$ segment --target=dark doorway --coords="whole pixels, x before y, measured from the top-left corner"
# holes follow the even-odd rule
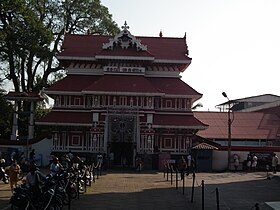
[[[133,165],[133,145],[132,143],[122,142],[114,142],[113,144],[112,142],[111,150],[114,154],[114,158],[113,167],[118,168],[116,167],[131,168]]]
[[[114,153],[114,160],[111,167],[116,168],[120,167],[125,168],[131,168],[133,165],[133,153],[135,134],[136,123],[136,119],[135,116],[119,115],[114,115],[109,117],[109,137],[110,151]]]
[[[208,172],[212,171],[212,157],[213,151],[211,150],[193,150],[194,155],[195,159],[196,170],[202,172]]]

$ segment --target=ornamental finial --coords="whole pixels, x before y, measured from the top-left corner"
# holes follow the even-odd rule
[[[130,26],[128,26],[126,21],[125,20],[124,26],[120,27],[125,31],[130,28],[128,27]]]

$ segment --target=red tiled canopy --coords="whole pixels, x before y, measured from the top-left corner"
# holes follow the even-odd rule
[[[81,92],[81,91],[89,86],[97,80],[100,79],[101,76],[91,75],[69,75],[67,76],[61,80],[58,81],[46,90],[49,91],[61,91],[68,92],[66,91],[73,92]]]
[[[217,150],[218,148],[214,146],[203,142],[204,143],[200,143],[195,146],[192,147],[192,149],[203,150]]]
[[[49,113],[44,117],[39,120],[36,121],[36,124],[45,125],[50,124],[54,125],[55,124],[65,124],[69,125],[71,124],[76,125],[80,125],[84,124],[88,126],[90,126],[92,123],[92,114],[89,112],[67,112],[57,111],[53,111]]]
[[[111,36],[97,35],[82,35],[66,34],[64,39],[63,46],[63,51],[59,55],[59,59],[67,59],[72,57],[76,57],[93,58],[98,55],[122,56],[152,57],[152,56],[156,59],[174,60],[189,61],[191,60],[187,55],[188,52],[185,38],[151,37],[142,37],[136,36],[137,39],[140,39],[142,44],[147,46],[147,51],[128,50],[124,49],[120,51],[121,50],[108,50],[102,49],[103,43],[108,43]]]
[[[113,75],[105,75],[100,78],[100,79],[95,81],[89,86],[82,91],[85,92],[112,92],[116,93],[120,92],[141,93],[152,93],[157,94],[159,93],[157,89],[143,76]]]
[[[154,121],[153,126],[154,127],[174,127],[179,128],[198,129],[206,129],[207,127],[207,125],[203,123],[196,118],[192,115],[182,115],[176,114],[178,115],[164,114],[155,114],[153,118]]]
[[[268,114],[257,112],[234,112],[234,115],[231,114],[231,119],[235,118],[231,126],[231,135],[232,139],[276,139],[277,135],[280,131],[280,119],[277,115],[273,114]],[[228,139],[228,112],[194,112],[195,117],[202,121],[204,123],[208,124],[210,127],[206,130],[200,131],[196,134],[204,138],[211,139]]]
[[[192,88],[187,84],[185,82],[178,78],[166,78],[154,77],[150,77],[148,78],[147,78],[157,89],[159,91],[166,94],[175,95],[194,95],[198,97],[196,98],[200,98],[202,95]]]
[[[132,94],[139,93],[159,95],[165,94],[168,95],[177,95],[192,96],[189,98],[197,99],[203,96],[184,82],[179,78],[168,78],[164,77],[158,78],[154,77],[150,77],[126,75],[105,75],[101,76],[87,75],[68,75],[68,76],[52,85],[50,88],[46,89],[46,93],[50,94],[56,92],[65,92],[90,93],[100,93],[104,92],[119,93],[130,93]]]
[[[9,100],[13,100],[17,101],[18,100],[35,101],[43,100],[43,98],[40,94],[39,92],[15,92],[11,91],[6,95],[4,97]]]

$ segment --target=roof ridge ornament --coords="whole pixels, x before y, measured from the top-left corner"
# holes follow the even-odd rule
[[[124,26],[120,27],[125,31],[129,31],[126,29],[129,29],[129,26],[128,26],[126,21],[125,20]]]
[[[129,27],[127,24],[127,22],[125,20],[124,26],[121,27],[123,30],[113,38],[110,38],[108,43],[103,43],[102,49],[108,49],[112,50],[116,47],[120,47],[123,49],[127,49],[130,47],[134,47],[138,50],[136,51],[147,51],[147,46],[142,44],[140,39],[136,39],[136,37],[134,36],[128,31]]]

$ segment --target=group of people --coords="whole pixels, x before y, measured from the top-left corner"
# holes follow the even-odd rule
[[[258,159],[257,155],[253,153],[251,155],[250,152],[247,156],[246,163],[247,171],[256,171],[258,164]],[[277,168],[279,161],[278,162],[278,157],[275,152],[274,154],[273,152],[271,159],[271,163],[269,164],[267,164],[267,170],[269,170],[269,165],[271,165],[271,170],[272,168],[273,173],[275,173],[277,172]],[[238,160],[239,158],[234,158],[234,162],[235,160],[236,159],[237,159],[237,163],[239,160]]]
[[[70,150],[70,152],[69,153],[61,157],[61,162],[60,162],[58,157],[55,156],[53,157],[49,167],[50,173],[48,173],[52,176],[54,176],[59,173],[63,170],[72,167],[74,163],[79,163],[81,160],[79,156],[77,155],[73,155]],[[46,177],[46,176],[39,171],[37,166],[34,164],[32,165],[30,165],[30,169],[25,178],[25,183],[27,187],[31,189],[34,193],[36,193],[40,191],[40,185]]]
[[[22,174],[22,171],[26,172],[30,170],[35,163],[35,149],[32,149],[29,154],[29,158],[26,158],[24,153],[22,151],[20,154],[18,150],[13,151],[11,154],[10,158],[11,164],[6,167],[7,169],[7,173],[9,177],[9,180],[11,192],[13,192],[13,189],[17,186],[18,182],[22,179],[22,176],[19,175]]]
[[[53,157],[52,163],[50,165],[50,174],[53,175],[57,174],[60,170],[68,168],[73,166],[73,164],[82,162],[78,155],[74,155],[70,152],[61,157],[61,164],[57,157]],[[37,167],[35,163],[35,151],[36,150],[32,149],[27,160],[29,169],[25,179],[26,185],[29,187],[34,187],[44,176],[39,172]],[[10,166],[8,172],[11,190],[13,192],[14,187],[16,187],[18,182],[20,179],[19,175],[21,171],[21,167],[15,155],[13,155],[11,159],[12,164]],[[185,178],[184,177],[185,173],[189,174],[191,168],[194,167],[192,157],[190,153],[186,159],[183,155],[177,162],[178,168],[181,174],[181,179]],[[258,163],[258,159],[257,155],[253,153],[248,153],[246,161],[246,166],[248,171],[256,171]],[[278,157],[274,152],[271,161],[271,166],[273,173],[277,173],[277,167],[279,162]],[[238,155],[234,153],[233,158],[235,171],[237,171],[238,167],[240,164],[240,159]],[[143,162],[140,156],[136,158],[136,167],[137,171],[141,171],[143,166]],[[97,156],[98,162],[103,163],[103,156],[99,153]],[[114,159],[113,152],[110,156],[111,165]]]
[[[247,157],[247,170],[252,171],[250,170],[255,171],[256,171],[257,166],[258,162],[258,156],[257,158],[256,154],[248,154]]]
[[[39,184],[41,180],[45,178],[45,176],[38,170],[38,166],[36,165],[35,156],[35,149],[32,149],[29,154],[27,159],[25,158],[24,163],[18,162],[18,158],[20,157],[16,155],[17,153],[15,150],[11,155],[11,163],[12,164],[5,168],[7,168],[7,173],[9,177],[10,188],[12,192],[22,178],[23,177],[19,175],[22,174],[22,168],[28,168],[25,170],[27,173],[24,180],[26,184],[26,186],[32,188],[36,188],[38,182]],[[50,165],[50,175],[54,175],[56,174],[61,170],[70,167],[74,162],[78,162],[82,160],[76,155],[72,155],[71,150],[68,154],[61,157],[61,164],[57,157],[53,157],[53,158]]]

